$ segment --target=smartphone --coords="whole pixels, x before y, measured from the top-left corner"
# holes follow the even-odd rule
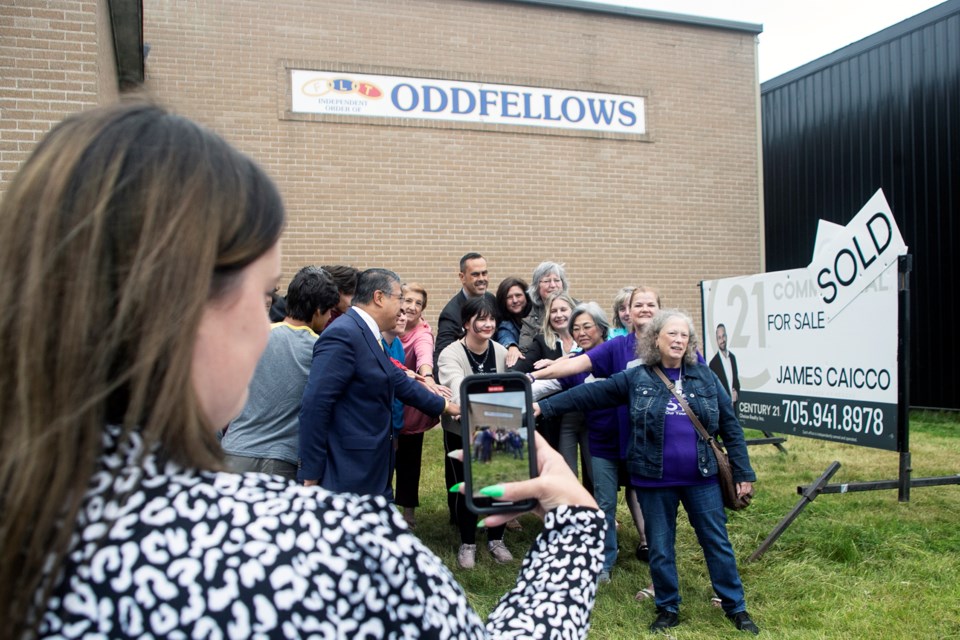
[[[530,381],[522,374],[518,373],[472,374],[461,383],[461,420],[463,439],[466,503],[473,512],[481,514],[532,510],[537,502],[532,499],[515,502],[483,496],[477,492],[484,487],[529,479],[538,475],[535,448],[535,429]]]

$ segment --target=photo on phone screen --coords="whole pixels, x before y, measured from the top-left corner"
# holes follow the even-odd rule
[[[521,376],[499,374],[492,376],[476,376],[464,382],[467,433],[464,441],[465,459],[469,457],[468,468],[468,507],[479,512],[492,512],[530,509],[534,506],[533,502],[514,503],[485,497],[476,492],[484,487],[529,479],[535,472],[535,458],[531,460],[531,434],[528,427],[531,423],[529,383]]]

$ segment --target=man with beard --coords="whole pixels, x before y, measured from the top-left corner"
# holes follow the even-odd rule
[[[714,371],[724,387],[728,392],[732,400],[735,411],[736,409],[739,395],[740,385],[737,362],[735,355],[729,352],[727,346],[727,332],[723,323],[717,325],[716,336],[718,351],[709,363],[710,369]]]

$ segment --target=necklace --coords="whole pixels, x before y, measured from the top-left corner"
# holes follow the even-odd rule
[[[490,348],[490,344],[488,340],[487,346],[481,358],[478,362],[470,348],[464,343],[465,350],[473,368],[474,372],[480,373],[483,372],[483,366],[487,360]]]

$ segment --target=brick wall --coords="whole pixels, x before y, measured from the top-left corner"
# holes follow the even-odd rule
[[[0,194],[37,142],[56,123],[71,113],[117,98],[116,72],[106,0],[19,0],[0,3]]]
[[[573,295],[609,306],[617,289],[640,282],[660,288],[666,305],[683,307],[699,316],[698,281],[761,270],[761,229],[755,36],[744,32],[489,0],[423,0],[187,2],[183,0],[144,0],[144,40],[152,47],[146,62],[147,87],[165,104],[216,129],[266,167],[278,182],[290,212],[283,250],[285,279],[305,264],[343,263],[394,268],[404,279],[421,281],[431,294],[426,316],[432,322],[457,287],[457,260],[466,251],[479,251],[489,258],[492,287],[510,274],[527,278],[542,259],[566,262]],[[293,120],[284,118],[288,66],[319,69],[332,63],[364,68],[399,68],[424,77],[466,77],[534,86],[577,88],[646,96],[648,141],[456,128],[451,122],[419,127]],[[0,8],[4,73],[0,187],[41,132],[67,112],[91,105],[108,94],[97,72],[108,38],[97,38],[99,2],[32,2]]]

